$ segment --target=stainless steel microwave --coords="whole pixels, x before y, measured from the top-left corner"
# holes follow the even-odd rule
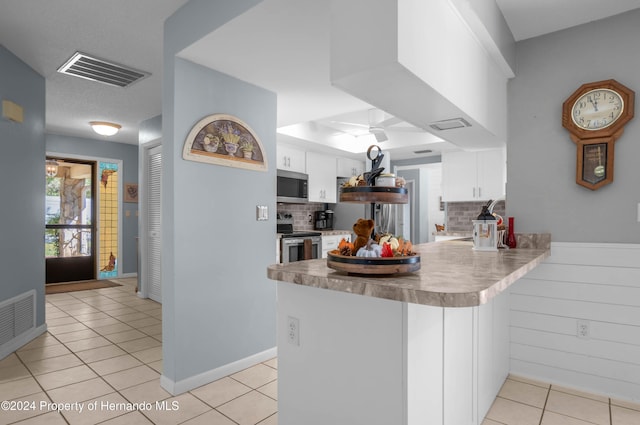
[[[277,169],[277,202],[290,203],[304,203],[308,202],[308,174]]]

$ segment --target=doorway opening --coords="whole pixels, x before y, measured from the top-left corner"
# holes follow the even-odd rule
[[[64,156],[49,154],[46,159],[57,162],[57,170],[46,178],[45,239],[46,284],[87,280],[116,278],[120,276],[120,257],[122,253],[120,242],[122,238],[120,213],[122,200],[120,176],[122,166],[121,161]]]
[[[96,203],[95,198],[95,162],[47,157],[58,162],[57,174],[46,177],[45,239],[46,273],[46,284],[95,279],[95,214]]]

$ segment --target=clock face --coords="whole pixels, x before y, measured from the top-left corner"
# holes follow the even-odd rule
[[[572,119],[575,124],[582,129],[591,131],[598,130],[611,126],[621,115],[624,109],[624,102],[621,96],[613,90],[601,88],[589,91],[578,98],[575,102],[571,110]]]

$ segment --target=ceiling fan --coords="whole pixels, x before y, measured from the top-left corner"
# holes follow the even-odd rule
[[[399,118],[391,116],[385,119],[385,112],[379,109],[373,108],[368,110],[368,125],[353,122],[331,121],[331,123],[342,126],[357,127],[359,130],[349,131],[343,131],[357,137],[361,137],[371,134],[375,137],[377,142],[380,143],[389,140],[387,133],[387,131],[399,131],[420,132],[424,132],[424,130],[414,127],[391,127],[404,121]],[[361,129],[363,128],[367,130],[364,133]]]

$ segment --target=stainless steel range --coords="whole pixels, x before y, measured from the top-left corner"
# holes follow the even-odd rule
[[[293,218],[291,214],[285,213],[279,213],[277,217],[277,232],[281,234],[281,240],[280,245],[281,253],[280,258],[282,263],[287,263],[310,259],[316,259],[321,257],[322,249],[322,240],[320,232],[308,231],[293,231]]]

